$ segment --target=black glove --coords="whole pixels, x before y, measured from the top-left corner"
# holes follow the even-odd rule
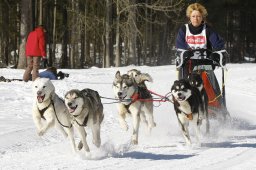
[[[220,55],[217,53],[213,53],[210,55],[210,59],[214,61],[215,63],[219,64],[220,59]]]
[[[210,55],[210,59],[214,61],[214,64],[216,64],[220,66],[224,66],[226,64],[227,60],[227,53],[225,52],[223,52],[220,54],[216,52],[214,52]]]
[[[183,55],[184,59],[188,59],[193,56],[194,56],[194,52],[190,50],[188,50],[184,52]]]
[[[176,67],[180,67],[181,66],[183,67],[189,59],[193,56],[194,56],[194,55],[193,51],[189,50],[177,50],[175,56],[176,54]]]

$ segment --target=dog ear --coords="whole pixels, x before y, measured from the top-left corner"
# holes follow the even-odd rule
[[[120,77],[121,79],[121,74],[119,70],[118,70],[115,75],[115,78],[119,79]]]

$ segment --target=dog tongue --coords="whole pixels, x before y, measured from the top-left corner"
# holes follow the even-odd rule
[[[43,102],[44,96],[37,96],[38,101],[39,103]]]
[[[185,100],[185,96],[180,96],[179,99],[180,100],[182,101]]]
[[[76,109],[76,107],[70,107],[69,110],[70,113],[73,113]]]

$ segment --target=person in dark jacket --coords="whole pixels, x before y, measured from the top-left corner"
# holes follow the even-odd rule
[[[42,57],[45,61],[46,59],[46,42],[45,37],[46,29],[42,26],[40,25],[33,30],[35,31],[30,32],[27,39],[25,50],[25,54],[27,58],[27,67],[25,71],[23,76],[23,80],[26,82],[29,80],[31,72],[32,70],[32,81],[34,81],[39,75],[40,61]]]
[[[199,49],[220,50],[224,49],[224,41],[220,36],[220,35],[213,30],[206,22],[207,11],[204,6],[198,3],[194,3],[194,4],[189,5],[186,11],[186,15],[189,19],[189,23],[184,25],[179,29],[178,34],[176,40],[176,48],[179,49],[189,50],[190,49]]]
[[[191,62],[184,63],[183,70],[179,72],[179,78],[187,78],[188,72],[192,72],[194,67],[198,65],[206,64],[211,65],[214,71],[215,66],[213,65],[213,61],[217,60],[218,62],[219,58],[215,55],[212,60],[201,60],[210,54],[208,53],[204,52],[205,57],[201,55],[199,56],[195,54],[195,50],[203,50],[216,51],[223,50],[225,43],[222,37],[217,33],[208,25],[206,21],[206,17],[208,14],[206,8],[202,5],[198,3],[193,3],[187,7],[186,13],[187,19],[188,17],[189,22],[188,24],[182,25],[178,32],[176,40],[176,47],[177,51],[184,51],[183,56],[183,60],[188,61],[185,59],[189,58]],[[188,71],[188,68],[193,69]],[[190,64],[188,67],[188,63]]]

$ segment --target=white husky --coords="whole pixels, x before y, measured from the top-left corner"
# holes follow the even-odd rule
[[[126,74],[121,75],[119,71],[117,71],[115,77],[113,84],[113,90],[116,98],[121,102],[117,104],[118,108],[119,117],[119,121],[122,128],[127,131],[128,130],[128,126],[125,120],[126,116],[126,114],[131,114],[133,122],[133,126],[132,143],[134,144],[138,144],[138,134],[140,122],[140,120],[144,121],[147,125],[150,132],[152,128],[156,126],[153,116],[153,105],[152,101],[147,102],[142,100],[152,100],[152,96],[151,95],[144,92],[142,91],[147,90],[143,87],[140,87],[135,81],[133,77]]]
[[[59,130],[61,131],[63,135],[67,137],[68,136],[71,142],[73,150],[76,151],[75,146],[73,130],[68,112],[66,108],[63,100],[61,100],[55,92],[55,88],[51,81],[47,78],[37,78],[33,83],[33,97],[34,101],[33,106],[33,120],[36,126],[38,135],[41,136],[45,134],[49,128],[53,127],[54,126]]]

